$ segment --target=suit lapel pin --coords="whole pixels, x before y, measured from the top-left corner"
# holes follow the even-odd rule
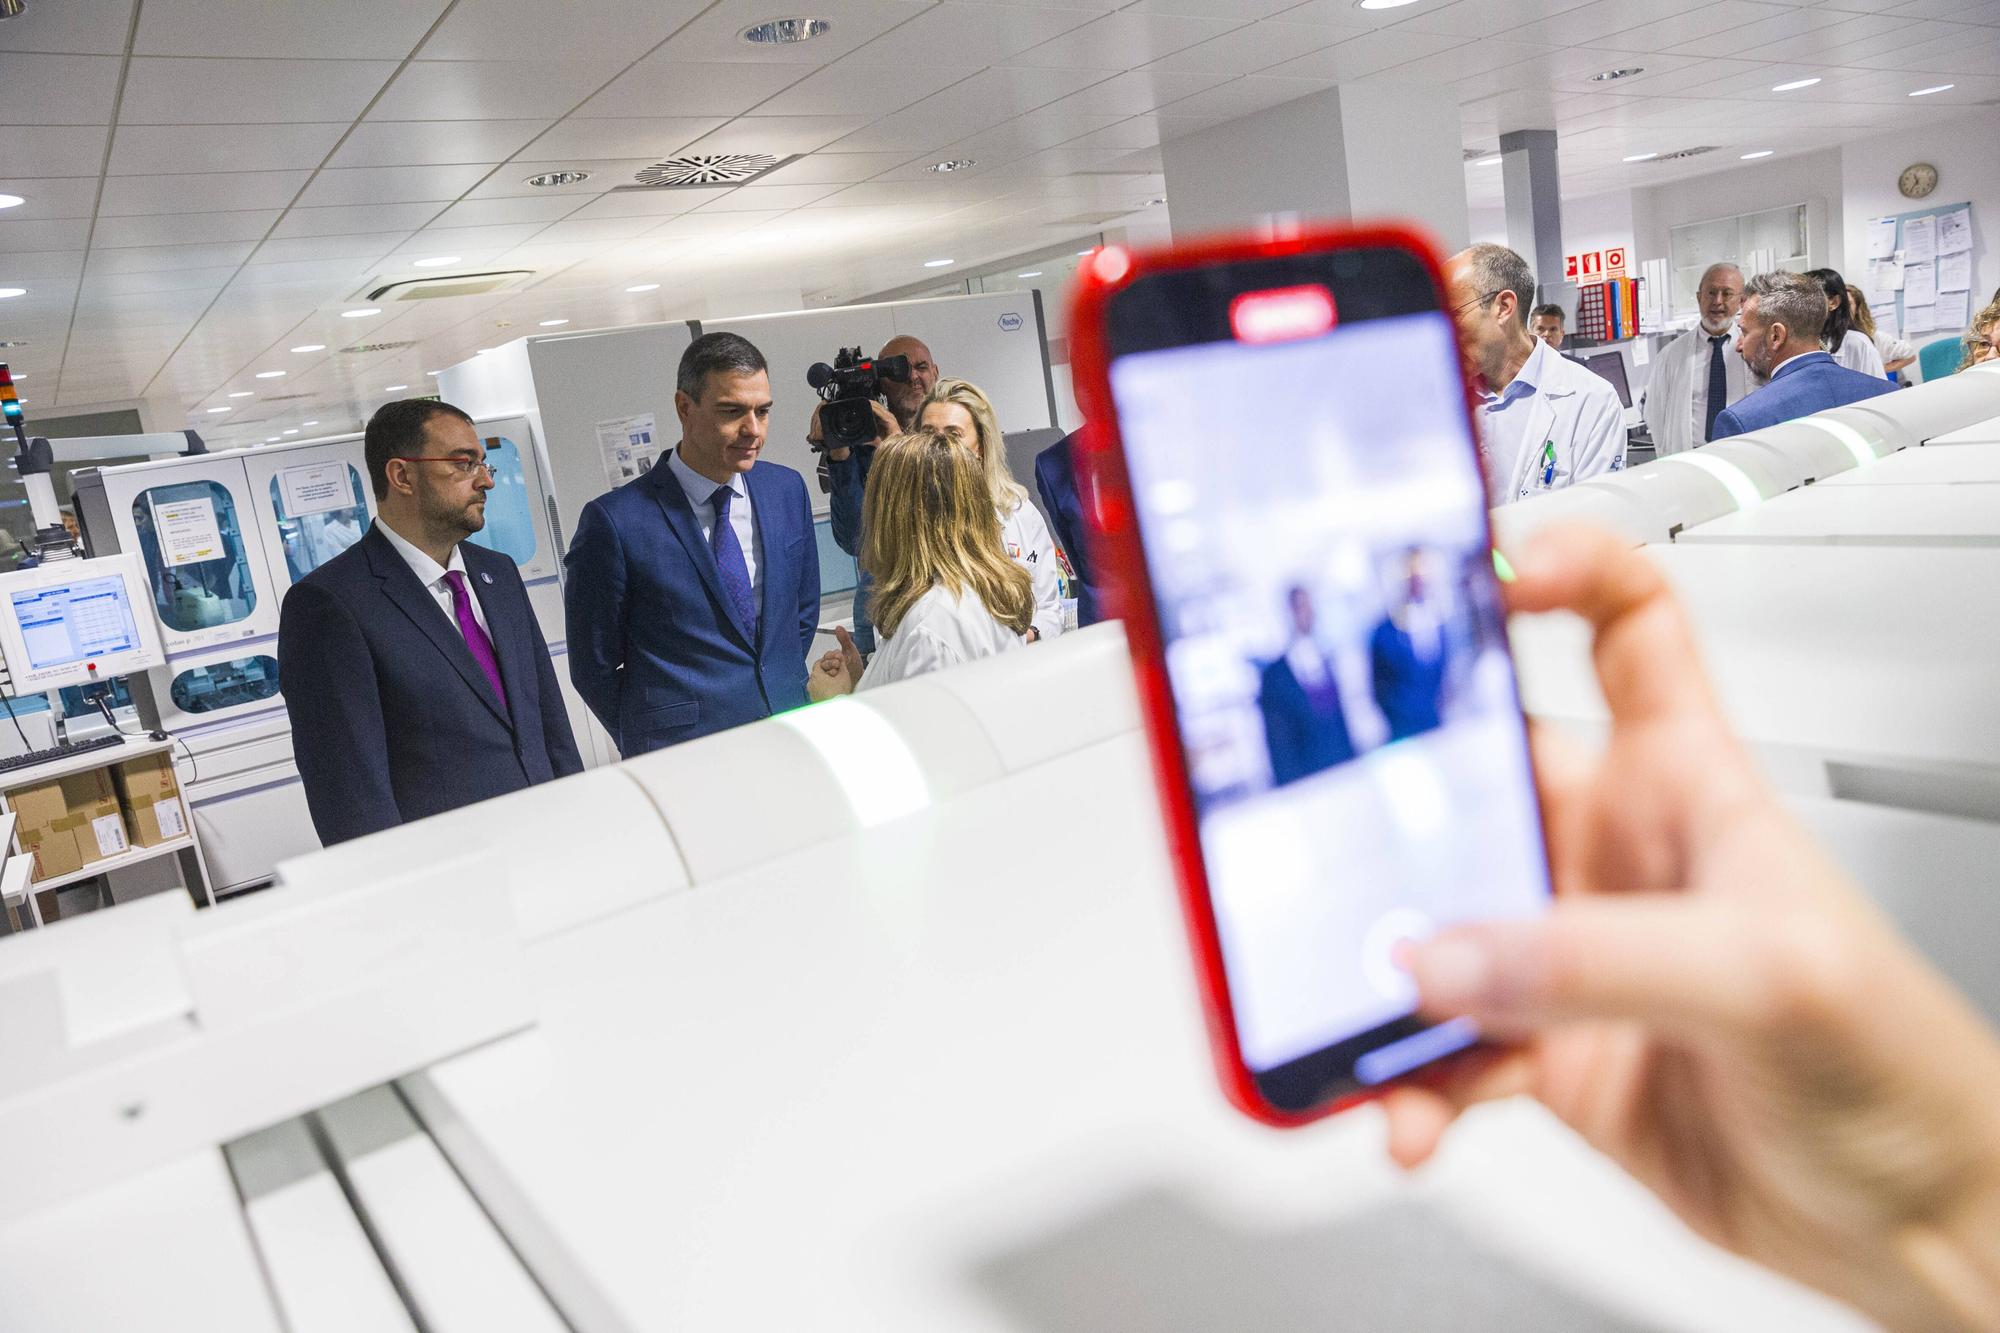
[[[488,585],[492,585],[494,581],[490,572],[482,572],[480,575],[481,582]]]

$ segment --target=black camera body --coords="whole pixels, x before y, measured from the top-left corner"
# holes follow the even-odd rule
[[[839,349],[832,365],[817,362],[808,369],[808,382],[824,401],[820,416],[823,439],[814,445],[814,449],[868,447],[877,442],[877,426],[871,404],[883,396],[882,381],[909,382],[911,371],[907,355],[875,359],[864,358],[859,347]]]

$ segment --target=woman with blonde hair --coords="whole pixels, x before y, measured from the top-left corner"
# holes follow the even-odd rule
[[[1994,300],[1975,315],[1963,339],[1964,353],[1957,370],[1964,370],[2000,356],[2000,291],[1996,291]]]
[[[1883,363],[1885,373],[1892,376],[1917,360],[1916,348],[1906,340],[1890,336],[1878,328],[1865,295],[1859,287],[1849,286],[1846,290],[1854,329],[1872,340]]]
[[[919,406],[917,425],[938,430],[972,449],[982,465],[1001,530],[1001,539],[1006,553],[1031,574],[1036,611],[1027,642],[1055,638],[1064,628],[1060,581],[1053,539],[1039,511],[1029,502],[1027,490],[1014,479],[1006,459],[1004,439],[991,402],[977,386],[960,379],[941,379]]]
[[[868,608],[879,636],[877,650],[864,669],[859,651],[844,628],[835,629],[841,648],[823,655],[809,675],[809,694],[819,700],[940,670],[1018,647],[1035,611],[1031,577],[1002,548],[985,469],[972,449],[940,431],[921,428],[885,441],[876,453],[864,502],[860,563],[873,579]]]

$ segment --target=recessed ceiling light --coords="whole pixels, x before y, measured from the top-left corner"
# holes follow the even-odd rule
[[[325,350],[325,344],[307,344],[290,348],[292,353],[302,354]]]
[[[340,317],[354,319],[375,316],[381,313],[380,308],[359,308],[342,311]]]
[[[764,45],[796,44],[822,36],[832,29],[832,22],[826,18],[788,17],[768,20],[747,27],[739,33],[739,39],[751,44]]]
[[[299,429],[293,428],[281,431],[281,435],[288,436],[299,434]]]
[[[1956,84],[1948,84],[1933,86],[1911,92],[1907,96],[1918,97],[1930,95],[1953,89]],[[6,197],[0,195],[0,200]]]
[[[1017,278],[1022,279],[1027,279],[1042,276],[1042,271],[1037,270],[1035,271],[1030,271],[1017,274]]]
[[[26,289],[15,287],[0,287],[0,299],[5,299],[20,296],[26,294]]]
[[[262,379],[273,379],[286,376],[287,372],[283,370],[268,370],[270,371],[257,372],[255,377]]]
[[[969,168],[977,164],[975,159],[953,159],[935,163],[926,169],[935,173],[949,173]]]
[[[1631,77],[1644,72],[1644,67],[1622,67],[1600,72],[1591,76],[1589,81],[1600,82],[1609,82]]]
[[[1815,85],[1823,80],[1819,77],[1810,77],[1804,79],[1796,80],[1774,85],[1770,91],[1777,93],[1792,91]]]
[[[1487,167],[1501,164],[1503,159],[1501,155],[1495,155],[1488,157],[1479,159],[1472,165],[1483,167]]]
[[[317,420],[309,420],[302,423],[303,426],[308,427],[316,426],[321,423]]]
[[[1622,161],[1626,163],[1633,163],[1651,160],[1659,156],[1658,152],[1648,152],[1624,157]]]
[[[1740,160],[1755,160],[1773,155],[1775,150],[1759,150],[1741,155]]]
[[[1415,2],[1415,0],[1358,0],[1358,7],[1365,10],[1375,10],[1395,8]]]
[[[424,372],[428,377],[436,377],[444,373],[442,370],[432,370]]]
[[[476,353],[478,355],[484,355],[489,354],[496,350],[495,348],[479,348]],[[441,372],[432,372],[435,373],[443,373]]]
[[[234,391],[227,394],[228,397],[233,398],[254,397],[254,391]]]
[[[440,267],[454,263],[459,262],[460,257],[455,255],[446,255],[442,256],[434,256],[412,261],[411,266],[427,268]]]
[[[950,258],[941,258],[925,261],[922,267],[929,268],[940,268],[953,265],[956,261]]]
[[[266,443],[271,443],[278,442],[279,438],[275,436],[273,437],[268,437],[263,441]]]
[[[558,318],[539,321],[539,327],[553,327],[565,325],[570,321],[566,318]]]
[[[26,201],[22,196],[0,193],[0,209],[12,208],[22,204]]]
[[[525,183],[538,188],[550,188],[581,183],[590,179],[591,173],[587,171],[565,170],[535,175],[525,179]]]
[[[1094,251],[1090,249],[1087,249],[1082,251],[1076,252],[1078,257],[1086,257],[1092,254]]]
[[[207,413],[214,414],[225,413],[233,409],[226,406],[217,406],[206,409]]]
[[[384,392],[398,392],[406,390],[410,387],[406,384],[396,384],[398,385],[385,386]]]
[[[661,284],[656,283],[646,283],[629,286],[624,289],[627,293],[640,293],[658,290]]]

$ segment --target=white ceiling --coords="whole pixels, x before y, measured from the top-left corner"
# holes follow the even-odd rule
[[[1432,0],[1371,12],[1348,0],[748,0],[514,0],[30,0],[26,14],[0,24],[0,186],[28,203],[0,213],[0,284],[29,291],[0,305],[0,333],[33,415],[146,399],[159,425],[194,424],[219,445],[350,427],[400,385],[556,318],[578,328],[734,310],[784,290],[833,301],[923,281],[923,260],[948,256],[967,267],[1118,226],[1160,193],[1159,142],[1349,80],[1414,78],[1450,83],[1461,106],[1467,148],[1491,148],[1505,129],[1556,127],[1569,195],[1676,179],[1767,147],[1783,155],[1957,115],[2000,94],[2000,0]],[[533,268],[533,284],[508,294],[390,305],[372,319],[340,318],[376,280],[416,276],[415,258],[458,254],[454,269]],[[803,155],[751,187],[612,195],[638,169],[673,154],[736,151]],[[833,20],[832,32],[809,44],[766,51],[737,39],[749,23],[802,10]],[[1622,164],[1623,156],[1703,144],[1725,150],[1685,164]],[[538,191],[524,178],[564,167],[591,171],[585,185]],[[1469,199],[1500,202],[1497,169],[1466,167]],[[339,355],[342,346],[410,340],[405,351]],[[975,158],[975,168],[942,177],[925,169],[943,158]],[[1646,72],[1603,85],[1588,76],[1624,64]],[[1770,86],[1809,75],[1824,82],[1786,95]],[[1910,90],[1947,81],[1952,92],[1911,101]]]

